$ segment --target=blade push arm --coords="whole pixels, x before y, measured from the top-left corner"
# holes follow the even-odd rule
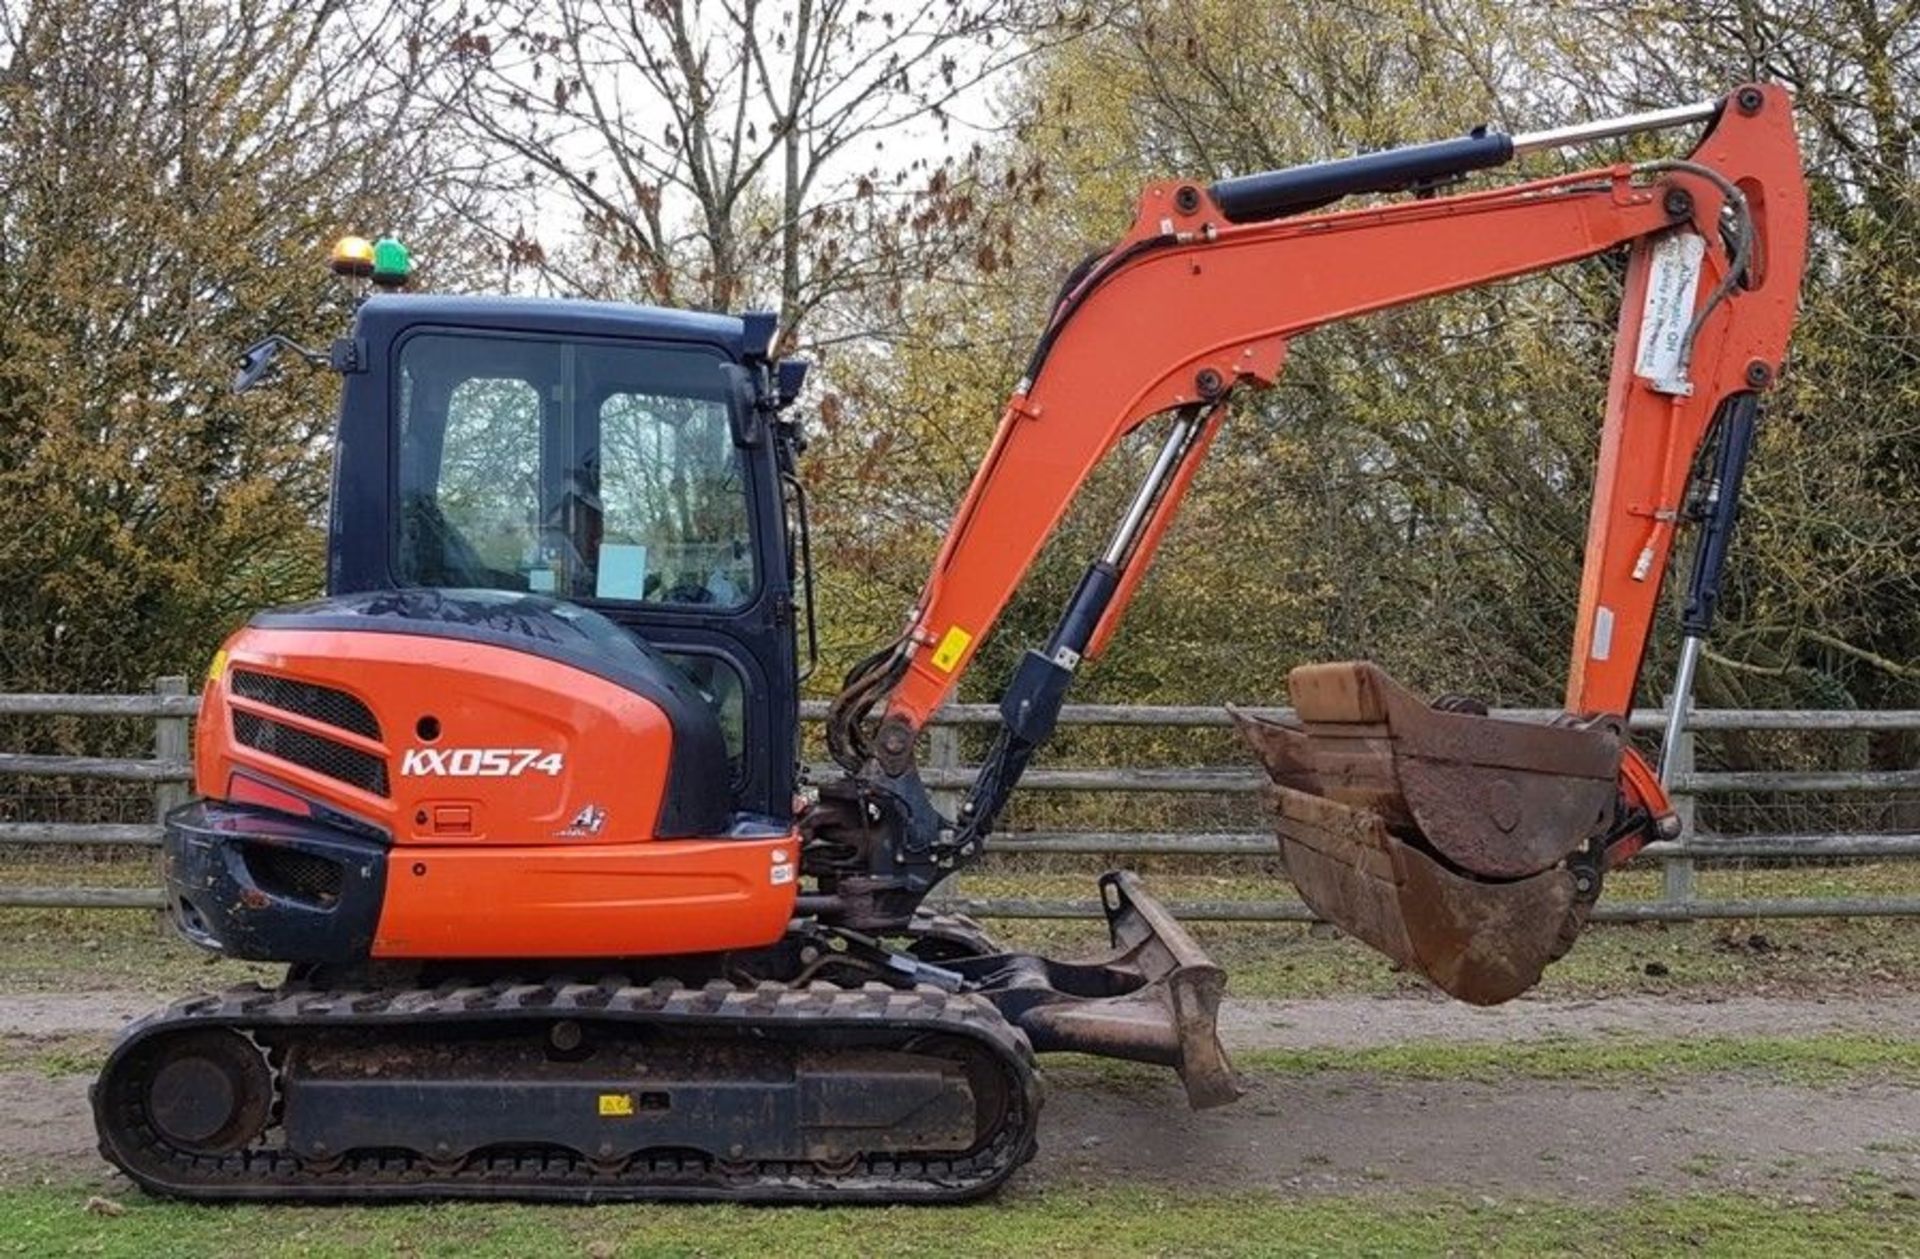
[[[1306,217],[1270,218],[1355,191],[1381,190],[1381,166],[1333,163],[1287,181],[1255,176],[1223,194],[1172,181],[1145,190],[1131,232],[1064,295],[953,522],[901,640],[851,675],[832,722],[842,762],[874,760],[890,777],[909,771],[916,733],[948,696],[1092,469],[1133,428],[1165,411],[1178,417],[1162,459],[1102,560],[1093,565],[1045,652],[1029,653],[1003,704],[1014,743],[1044,738],[1075,666],[1104,645],[1217,425],[1223,400],[1235,387],[1271,385],[1294,337],[1333,322],[1631,247],[1626,287],[1601,442],[1566,703],[1575,715],[1628,712],[1696,456],[1717,414],[1775,380],[1787,345],[1804,257],[1805,197],[1789,102],[1780,88],[1744,87],[1717,106],[1656,115],[1660,126],[1712,115],[1710,130],[1687,160],[1606,167],[1497,189]],[[1458,170],[1486,166],[1490,137],[1478,137]],[[1631,121],[1571,129],[1577,139],[1634,129]],[[1543,137],[1515,137],[1501,148],[1545,147]],[[883,715],[869,740],[861,722],[868,714]]]

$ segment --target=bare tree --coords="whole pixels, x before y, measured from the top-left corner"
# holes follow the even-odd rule
[[[649,0],[495,0],[477,12],[446,16],[446,6],[422,0],[415,18],[419,43],[436,65],[435,96],[464,123],[475,179],[491,182],[499,202],[519,208],[518,221],[495,214],[490,227],[507,258],[572,291],[718,309],[776,303],[791,336],[837,299],[859,296],[861,316],[835,334],[871,332],[897,307],[897,283],[934,272],[959,250],[977,256],[980,240],[953,229],[979,225],[974,188],[986,166],[984,147],[958,134],[994,76],[1072,28],[1024,0],[920,0],[890,7],[857,0]],[[555,203],[577,212],[577,233],[554,230]]]

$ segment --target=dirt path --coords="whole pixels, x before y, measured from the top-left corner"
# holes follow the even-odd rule
[[[1617,1198],[1640,1189],[1687,1190],[1726,1186],[1819,1197],[1863,1172],[1920,1194],[1920,1089],[1870,1081],[1816,1088],[1733,1074],[1696,1074],[1609,1088],[1527,1078],[1498,1084],[1437,1082],[1338,1072],[1258,1078],[1248,1096],[1229,1108],[1191,1113],[1176,1085],[1071,1068],[1053,1073],[1040,1156],[1025,1178],[1031,1183],[1147,1183],[1203,1190],[1262,1188],[1294,1193],[1443,1191],[1492,1197]],[[1920,1036],[1920,995],[1864,1001],[1733,999],[1708,1003],[1620,997],[1601,1002],[1521,1001],[1489,1012],[1422,998],[1235,1002],[1223,1012],[1223,1035],[1231,1047],[1363,1047],[1422,1040],[1515,1041],[1548,1037],[1809,1035],[1837,1029]],[[0,1182],[107,1174],[93,1150],[86,1077],[0,1071]],[[142,994],[0,996],[0,1035],[22,1038],[111,1035],[125,1020],[160,1003]]]
[[[1054,1080],[1043,1119],[1041,1154],[1024,1176],[1037,1184],[1114,1183],[1162,1185],[1196,1190],[1269,1189],[1288,1193],[1463,1191],[1499,1199],[1522,1197],[1615,1199],[1637,1190],[1693,1191],[1716,1187],[1750,1188],[1776,1195],[1826,1196],[1848,1178],[1868,1172],[1901,1189],[1920,1192],[1920,1091],[1878,1084],[1819,1090],[1733,1077],[1691,1077],[1675,1088],[1601,1089],[1530,1080],[1501,1085],[1385,1080],[1357,1074],[1265,1079],[1231,1108],[1193,1114],[1175,1086],[1113,1086],[1093,1077],[1067,1072]],[[85,1077],[0,1072],[0,1183],[99,1176],[120,1190],[94,1152]]]
[[[1416,997],[1227,1001],[1221,1015],[1222,1038],[1230,1048],[1361,1048],[1412,1041],[1510,1042],[1551,1038],[1590,1038],[1631,1035],[1660,1038],[1773,1036],[1798,1037],[1834,1032],[1867,1032],[1896,1037],[1920,1037],[1920,993],[1864,999],[1852,998],[1825,1000],[1733,996],[1722,1000],[1684,1000],[1630,996],[1580,1001],[1518,1000],[1499,1007],[1478,1008],[1442,998]]]
[[[129,1021],[166,1004],[168,997],[136,992],[116,991],[84,994],[50,994],[46,993],[0,994],[0,1035],[42,1038],[61,1036],[114,1034]]]
[[[1299,1192],[1471,1192],[1496,1197],[1615,1198],[1637,1190],[1693,1191],[1716,1187],[1757,1188],[1772,1194],[1823,1194],[1848,1177],[1864,1171],[1920,1193],[1920,1091],[1880,1084],[1818,1090],[1731,1076],[1694,1076],[1670,1089],[1580,1087],[1536,1079],[1494,1084],[1385,1080],[1356,1074],[1266,1078],[1233,1107],[1195,1114],[1175,1087],[1111,1091],[1061,1079],[1048,1100],[1039,1173],[1047,1179],[1106,1180],[1206,1189],[1263,1188]]]

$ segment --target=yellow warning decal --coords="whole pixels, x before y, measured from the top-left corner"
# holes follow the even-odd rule
[[[227,651],[223,647],[215,653],[208,670],[207,677],[210,683],[218,683],[221,679],[228,657]]]
[[[632,1116],[634,1112],[634,1101],[630,1094],[602,1094],[598,1096],[598,1114],[603,1117],[613,1117]]]
[[[956,625],[949,628],[941,639],[931,659],[933,666],[944,673],[952,673],[972,640],[972,634]]]

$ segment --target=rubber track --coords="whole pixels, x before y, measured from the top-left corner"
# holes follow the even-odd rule
[[[1042,1091],[1028,1040],[983,998],[922,987],[908,992],[872,983],[857,991],[820,983],[800,990],[776,983],[747,988],[720,983],[691,989],[666,980],[647,986],[553,980],[548,982],[369,990],[270,989],[253,984],[185,999],[129,1025],[91,1089],[101,1154],[149,1192],[193,1200],[379,1200],[441,1198],[565,1201],[696,1200],[804,1203],[924,1203],[968,1200],[991,1192],[1033,1154]],[[586,1157],[555,1149],[473,1156],[456,1168],[435,1167],[421,1154],[390,1150],[354,1154],[318,1169],[279,1147],[264,1144],[223,1156],[194,1155],[167,1144],[145,1120],[146,1082],[135,1051],[160,1036],[218,1026],[253,1033],[311,1029],[324,1031],[431,1027],[457,1037],[463,1025],[564,1019],[590,1024],[610,1022],[653,1027],[808,1033],[897,1029],[903,1041],[932,1033],[972,1040],[999,1062],[1007,1083],[1006,1123],[986,1145],[966,1157],[867,1156],[843,1171],[781,1160],[727,1165],[694,1153],[642,1154],[617,1171],[594,1167]]]

